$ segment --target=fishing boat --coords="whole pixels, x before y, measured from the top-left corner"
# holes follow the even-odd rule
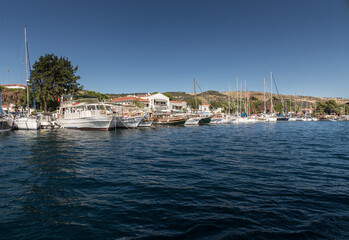
[[[30,82],[29,78],[32,76],[28,74],[32,71],[29,71],[28,66],[30,67],[29,63],[28,48],[27,38],[26,31],[26,26],[24,29],[25,40],[26,70],[26,75],[27,81],[26,79],[27,85],[27,113],[26,115],[18,116],[17,117],[14,122],[15,128],[19,130],[36,130],[40,128],[40,122],[37,118],[35,102],[34,91],[32,91],[33,95],[33,99],[35,112],[35,116],[31,116],[29,110],[30,112],[29,103],[29,82]],[[32,87],[33,89],[33,84]]]
[[[126,114],[122,115],[116,116],[116,126],[117,128],[121,128],[136,129],[143,120],[146,117],[144,116],[132,116]]]
[[[184,124],[185,126],[192,125],[199,125],[199,123],[201,119],[201,117],[192,117],[188,119],[187,119]]]
[[[153,123],[154,120],[153,119],[150,115],[151,114],[146,114],[142,120],[139,124],[138,127],[151,127]]]
[[[154,121],[153,124],[158,125],[184,125],[184,124],[188,118],[185,116],[180,115],[164,114],[159,114],[161,115],[157,115],[154,117]]]
[[[85,100],[80,100],[81,102],[73,102],[72,100],[69,102],[64,102],[62,97],[61,105],[58,111],[58,116],[57,123],[63,128],[82,130],[97,130],[106,131],[110,130],[115,129],[117,120],[113,113],[111,106],[106,104],[97,102],[95,103],[91,103],[83,102]]]
[[[142,121],[141,122],[138,126],[139,127],[151,127],[153,123],[153,120],[147,120],[145,119]]]

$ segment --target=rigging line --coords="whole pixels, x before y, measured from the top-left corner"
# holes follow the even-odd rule
[[[279,93],[277,85],[275,80],[274,75],[272,76],[274,84],[278,94],[278,96],[281,101],[283,110],[283,114],[285,115],[284,110],[284,105],[283,98],[281,98]]]
[[[201,92],[202,94],[203,92],[203,96],[205,99],[210,105],[210,107],[211,107],[215,110],[217,109],[213,107],[210,102],[206,97],[204,93],[196,80],[195,81],[196,83]]]

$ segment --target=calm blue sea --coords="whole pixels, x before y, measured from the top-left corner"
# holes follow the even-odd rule
[[[222,239],[349,239],[349,122],[285,122],[189,127],[159,127],[154,129],[118,130],[109,132],[77,131],[64,129],[37,131],[16,131],[0,135],[0,239]]]

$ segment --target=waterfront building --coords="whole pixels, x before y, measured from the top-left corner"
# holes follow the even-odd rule
[[[186,111],[187,109],[187,103],[184,101],[170,101],[170,111],[174,113],[182,113]]]

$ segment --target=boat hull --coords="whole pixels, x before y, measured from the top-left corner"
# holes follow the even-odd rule
[[[73,119],[58,119],[58,124],[63,128],[82,130],[95,130],[106,131],[110,130],[115,129],[115,118],[112,116],[108,116],[98,115],[100,116],[95,116],[85,117]]]
[[[19,130],[36,130],[40,128],[40,121],[34,118],[30,118],[24,117],[26,118],[20,118],[16,120],[15,121],[15,128]]]
[[[144,118],[143,116],[141,117],[128,117],[128,118],[120,116],[121,117],[116,117],[116,126],[117,128],[121,128],[136,129]]]
[[[151,127],[152,123],[153,125],[153,120],[149,121],[143,121],[137,126],[140,127]]]
[[[194,118],[190,118],[187,120],[186,121],[184,124],[185,126],[194,125],[199,125],[199,123],[201,120],[201,118],[199,117],[192,117]]]
[[[12,121],[8,120],[10,119],[5,119],[1,118],[0,121],[0,132],[5,132],[10,131],[14,128],[12,127],[13,125]]]

